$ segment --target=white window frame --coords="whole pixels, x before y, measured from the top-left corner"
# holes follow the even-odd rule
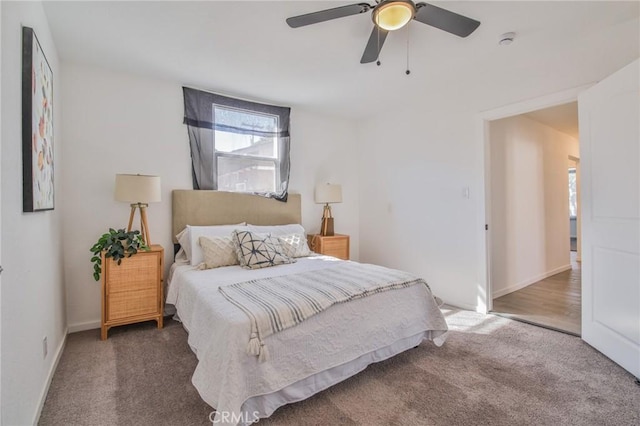
[[[258,161],[271,162],[274,164],[275,171],[273,185],[273,191],[276,192],[280,189],[277,186],[280,181],[280,166],[281,162],[280,153],[280,137],[275,137],[275,157],[270,157],[242,154],[237,154],[218,151],[216,147],[216,139],[214,130],[213,135],[213,159],[217,176],[214,176],[214,182],[216,182],[216,189],[219,189],[220,169],[218,159],[222,157],[233,159],[239,159],[243,160],[250,159]],[[229,110],[233,110],[248,114],[275,118],[276,124],[275,128],[279,129],[279,116],[274,114],[270,114],[243,108],[231,107],[225,105],[213,104],[212,114],[212,118],[215,123],[215,112],[217,108]],[[246,191],[231,190],[231,192],[235,192],[252,193],[253,191]]]

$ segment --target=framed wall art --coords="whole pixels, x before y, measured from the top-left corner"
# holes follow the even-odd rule
[[[23,212],[34,212],[54,209],[54,147],[53,114],[53,74],[45,55],[32,28],[23,27],[22,72],[22,139],[23,163]]]

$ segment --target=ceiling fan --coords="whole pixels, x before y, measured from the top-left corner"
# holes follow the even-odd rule
[[[338,7],[288,18],[286,22],[290,27],[295,28],[367,12],[371,10],[374,27],[367,44],[360,62],[369,63],[377,60],[388,32],[400,29],[406,25],[413,19],[417,21],[437,28],[461,37],[468,37],[481,23],[475,20],[424,2],[416,3],[410,0],[377,0],[375,6],[367,3],[360,3]]]

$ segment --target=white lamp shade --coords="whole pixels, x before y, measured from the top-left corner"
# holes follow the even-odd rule
[[[316,186],[315,191],[315,203],[319,204],[332,203],[342,203],[342,192],[341,185],[333,184],[321,184]]]
[[[115,191],[115,201],[135,203],[148,203],[161,201],[161,185],[159,176],[124,174],[116,174]]]

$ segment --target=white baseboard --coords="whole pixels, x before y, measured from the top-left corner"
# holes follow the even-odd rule
[[[99,320],[95,320],[97,321],[92,321],[81,323],[72,324],[68,325],[68,333],[73,333],[88,330],[97,329],[101,328],[101,321]]]
[[[542,274],[509,286],[501,290],[492,293],[492,298],[494,299],[510,293],[521,289],[539,281],[549,277],[556,274],[563,272],[572,268],[571,263],[566,265],[562,266],[546,272],[547,273]]]
[[[477,310],[477,307],[474,305],[464,303],[456,302],[452,303],[447,301],[448,300],[443,300],[444,304],[452,307],[457,308],[464,310],[475,311]]]
[[[89,330],[97,329],[101,328],[101,320],[96,320],[94,321],[90,321],[81,323],[71,324],[68,325],[68,333],[72,333]],[[174,305],[165,305],[164,316],[173,316],[176,312]]]
[[[34,426],[38,424],[46,399],[52,380],[60,360],[66,344],[68,332],[68,329],[65,329],[63,337],[57,349],[56,348],[55,358],[52,364],[48,373],[47,378],[44,385],[39,398],[39,404],[32,423]]]

